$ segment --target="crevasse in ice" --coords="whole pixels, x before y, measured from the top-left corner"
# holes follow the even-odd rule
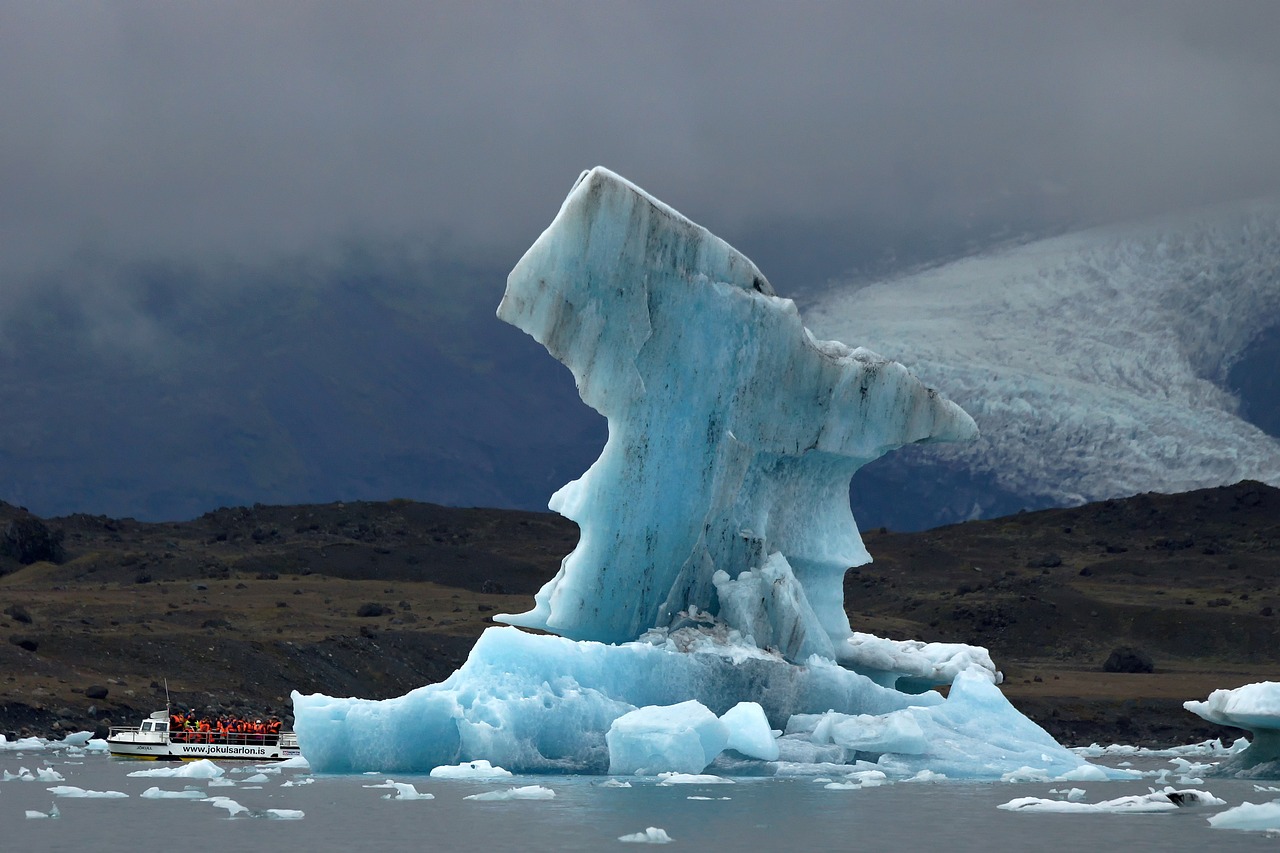
[[[498,315],[529,333],[572,370],[583,399],[609,419],[609,437],[600,457],[584,475],[555,493],[550,506],[579,524],[581,540],[527,612],[498,620],[559,635],[532,635],[511,626],[486,630],[461,668],[445,681],[384,702],[294,694],[296,729],[304,753],[317,772],[412,771],[483,758],[514,771],[691,770],[713,760],[795,769],[800,764],[876,761],[886,772],[908,776],[923,770],[959,777],[994,778],[1029,767],[1054,779],[1085,764],[1008,704],[996,687],[1000,677],[985,650],[968,646],[890,641],[852,632],[844,608],[843,573],[870,560],[849,510],[848,483],[858,467],[905,443],[970,439],[977,430],[968,415],[897,365],[866,350],[817,340],[803,327],[793,302],[778,297],[754,264],[723,241],[623,179],[600,167],[581,176],[554,220],[512,271]],[[720,733],[742,730],[740,701],[755,702],[779,735],[772,750],[759,745],[760,731],[721,754]],[[949,699],[926,688],[952,683]]]

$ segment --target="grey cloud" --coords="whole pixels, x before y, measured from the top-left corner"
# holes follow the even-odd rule
[[[0,31],[0,282],[11,282],[86,250],[124,256],[288,253],[348,235],[433,237],[463,251],[515,254],[536,237],[580,169],[602,162],[718,231],[728,233],[789,219],[872,221],[1093,221],[1276,191],[1280,186],[1280,13],[1276,4],[770,3],[195,3],[116,3],[94,5],[8,4]]]

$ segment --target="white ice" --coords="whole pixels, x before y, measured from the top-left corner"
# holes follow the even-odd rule
[[[218,796],[204,799],[200,801],[209,803],[215,807],[227,810],[229,818],[237,817],[243,814],[248,815],[251,810],[236,801],[224,796]]]
[[[36,777],[32,773],[27,767],[20,767],[18,773],[14,774],[5,769],[0,777],[0,781],[35,781]]]
[[[419,792],[413,784],[398,782],[388,778],[384,783],[361,786],[367,788],[381,788],[392,789],[395,793],[389,793],[383,796],[384,799],[406,800],[429,800],[434,799],[434,794]],[[286,786],[290,783],[285,783],[282,787]]]
[[[145,799],[203,799],[207,796],[203,791],[191,788],[187,788],[181,791],[165,790],[153,786],[147,789],[139,796]]]
[[[691,700],[671,706],[646,706],[627,713],[614,720],[606,735],[609,753],[609,774],[656,775],[663,772],[701,773],[728,744],[729,730],[716,715],[699,702]]]
[[[724,748],[734,750],[746,756],[767,761],[773,761],[779,759],[779,749],[772,729],[761,705],[757,702],[743,701],[728,710],[720,718],[720,722],[728,729],[728,740]]]
[[[622,842],[635,843],[663,844],[672,842],[673,840],[664,829],[656,827],[647,827],[644,831],[621,836],[617,839]]]
[[[1250,684],[1231,690],[1222,689],[1213,691],[1206,701],[1188,701],[1183,703],[1186,709],[1213,723],[1248,730],[1252,736],[1249,746],[1212,770],[1213,775],[1222,775],[1257,778],[1280,778],[1280,682],[1269,681]]]
[[[112,790],[104,791],[90,790],[73,786],[55,786],[45,789],[56,796],[67,798],[96,798],[105,799],[126,798],[130,796],[126,793]]]
[[[45,767],[36,769],[36,781],[47,782],[58,782],[65,781],[65,777],[56,770],[51,767]]]
[[[511,777],[512,773],[500,766],[493,765],[483,758],[454,765],[433,767],[429,774],[432,778],[447,779],[487,779]]]
[[[1056,779],[1087,765],[1014,709],[995,686],[1000,676],[984,648],[883,640],[851,631],[843,600],[844,573],[870,560],[849,510],[849,479],[859,467],[903,444],[971,439],[976,429],[970,416],[897,364],[862,348],[817,339],[805,329],[793,302],[779,298],[752,262],[715,236],[608,170],[595,169],[580,177],[555,219],[510,274],[498,316],[528,332],[571,370],[583,399],[610,421],[608,442],[590,470],[552,496],[551,507],[579,524],[581,540],[524,614],[498,617],[510,624],[552,632],[535,636],[511,627],[486,630],[461,668],[446,680],[385,702],[294,694],[295,726],[303,752],[317,772],[414,772],[485,759],[518,772],[590,772],[704,768],[713,758],[737,768],[745,755],[757,772],[785,773],[798,764],[870,762],[895,781],[926,772],[954,778],[996,779],[1025,765]],[[692,737],[643,722],[660,708],[705,705]],[[794,717],[830,713],[826,729],[774,739],[772,730],[790,730]],[[731,710],[742,701],[758,703],[765,723],[753,712]],[[732,755],[718,757],[734,732],[742,736]],[[926,687],[951,683],[948,698]]]
[[[1246,802],[1209,817],[1208,821],[1213,828],[1257,831],[1280,832],[1280,799],[1268,803],[1258,804]]]
[[[701,785],[712,784],[733,784],[733,780],[721,776],[710,774],[695,774],[681,773],[672,771],[658,774],[660,786],[669,786],[691,784]]]
[[[93,737],[93,733],[89,731],[81,731],[68,734],[63,738],[62,743],[68,746],[82,747],[86,746]]]
[[[254,784],[258,784],[270,781],[269,776],[263,773],[257,773],[252,776],[247,777],[241,780],[242,783]]]
[[[200,759],[195,761],[186,762],[177,767],[161,767],[128,772],[128,777],[157,778],[190,778],[211,779],[223,776],[225,771],[217,764],[207,759]]]
[[[482,801],[540,800],[549,800],[555,798],[555,790],[538,785],[530,785],[487,792],[464,797],[465,800]]]
[[[60,812],[55,802],[49,812],[41,812],[37,810],[25,810],[25,819],[56,819],[60,817]]]
[[[1207,792],[1193,789],[1176,790],[1170,786],[1161,791],[1153,791],[1149,794],[1125,796],[1095,803],[1086,803],[1069,799],[1065,801],[1031,797],[1016,798],[996,807],[1007,811],[1050,813],[1145,813],[1171,811],[1184,807],[1226,805],[1224,801]]]

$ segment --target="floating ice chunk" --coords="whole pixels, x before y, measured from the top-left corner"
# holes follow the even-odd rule
[[[301,810],[272,808],[264,810],[263,816],[268,819],[277,820],[302,820],[305,816],[305,812]]]
[[[256,766],[253,768],[261,774],[272,775],[278,775],[282,772],[280,766],[273,764],[261,764]]]
[[[1207,792],[1193,789],[1178,790],[1168,787],[1161,791],[1153,791],[1149,794],[1126,796],[1091,804],[1075,801],[1052,800],[1033,797],[1016,798],[996,807],[1004,810],[1022,812],[1063,813],[1142,813],[1170,811],[1185,807],[1225,805],[1224,801]]]
[[[704,770],[727,745],[730,730],[707,708],[695,700],[668,706],[647,706],[627,713],[614,720],[606,735],[609,754],[609,773],[614,774],[654,775],[669,771],[695,774]]]
[[[246,807],[236,801],[224,796],[208,797],[200,801],[209,803],[215,807],[223,809],[228,812],[228,819],[250,814],[250,810]]]
[[[609,779],[599,784],[599,787],[610,788],[631,788],[632,786],[631,782],[614,779]]]
[[[109,746],[105,739],[94,738],[87,741],[84,746],[85,752],[98,753],[105,753],[109,752]]]
[[[504,790],[492,791],[463,797],[465,800],[484,801],[539,800],[550,800],[556,797],[554,790],[538,785],[528,785],[530,786],[514,787]]]
[[[56,803],[54,803],[50,811],[46,813],[36,810],[25,810],[25,819],[56,819],[60,817],[60,812]]]
[[[1136,778],[1142,775],[1138,772],[1130,771],[1105,770],[1099,766],[1087,764],[1083,764],[1071,770],[1056,776],[1053,781],[1060,782],[1078,782],[1105,781],[1116,777],[1117,772],[1128,774],[1128,778]]]
[[[1280,832],[1280,799],[1269,803],[1257,804],[1246,802],[1209,817],[1208,822],[1213,828],[1257,831]]]
[[[759,703],[750,701],[742,701],[727,711],[719,718],[728,730],[727,749],[732,749],[746,756],[772,762],[779,758],[779,747],[764,711]]]
[[[644,831],[630,834],[619,837],[618,840],[622,842],[633,843],[663,844],[672,842],[673,840],[664,829],[656,827],[647,827]]]
[[[400,783],[388,778],[383,784],[365,785],[361,787],[379,789],[383,788],[391,789],[397,793],[384,795],[383,799],[412,800],[427,800],[434,799],[434,794],[418,792],[415,786],[409,783]]]
[[[36,780],[43,782],[56,782],[65,781],[65,777],[52,767],[44,767],[36,769]]]
[[[215,777],[207,779],[207,787],[233,787],[237,785],[236,781],[227,777]]]
[[[0,777],[0,781],[35,781],[35,777],[27,767],[20,767],[17,774],[11,773],[5,769]]]
[[[1000,781],[1006,783],[1050,782],[1052,778],[1048,772],[1043,769],[1024,766],[1000,775]]]
[[[45,789],[56,796],[68,798],[127,798],[129,794],[118,791],[96,791],[73,786],[55,786]]]
[[[464,763],[456,765],[434,767],[429,774],[432,778],[447,779],[487,779],[512,777],[512,773],[499,766],[494,766],[488,760],[481,759]]]
[[[181,791],[163,790],[154,786],[149,788],[138,796],[147,799],[203,799],[207,796],[203,791],[191,788],[187,788]]]
[[[947,781],[948,777],[944,774],[928,770],[921,770],[913,776],[902,781],[928,783]]]
[[[1271,792],[1280,793],[1280,787],[1258,785],[1254,785],[1253,788],[1255,792]]]
[[[154,778],[191,778],[210,779],[222,777],[225,771],[219,765],[207,759],[201,759],[185,763],[178,767],[162,767],[129,772],[127,776],[131,777]]]
[[[80,731],[68,734],[63,739],[61,743],[69,747],[85,747],[93,737],[93,733],[89,731]]]
[[[310,762],[304,756],[295,756],[278,762],[274,766],[278,768],[293,769],[293,768],[302,769],[310,769]]]
[[[252,776],[248,777],[241,780],[242,783],[258,784],[270,781],[269,776],[262,773],[258,773]]]
[[[311,784],[316,780],[310,777],[296,780],[289,780],[282,783],[280,787],[291,787]]]
[[[49,742],[44,739],[36,737],[30,737],[26,738],[21,738],[14,741],[0,740],[0,751],[18,752],[21,751],[39,751],[48,748]]]
[[[877,770],[867,770],[846,774],[846,782],[828,782],[824,787],[830,790],[859,790],[865,788],[877,787],[887,784],[889,780],[884,772]]]
[[[1049,793],[1062,795],[1067,801],[1074,802],[1082,801],[1086,793],[1084,789],[1072,787],[1068,789],[1050,789]]]
[[[1186,709],[1213,723],[1245,729],[1254,736],[1249,747],[1223,762],[1212,771],[1212,775],[1263,778],[1280,778],[1280,682],[1268,681],[1250,684],[1231,690],[1214,690],[1206,701],[1188,701],[1183,703]]]
[[[675,772],[658,773],[660,779],[659,786],[669,786],[683,784],[734,784],[733,780],[719,776],[707,774],[690,774]]]
[[[697,795],[686,796],[686,800],[699,801],[727,801],[731,799],[730,797],[712,797]]]

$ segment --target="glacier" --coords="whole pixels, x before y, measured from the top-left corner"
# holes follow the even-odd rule
[[[942,772],[949,778],[998,778],[1030,768],[1047,778],[1077,778],[1092,767],[1014,709],[996,686],[1002,678],[984,648],[884,639],[851,630],[842,582],[847,569],[870,561],[849,508],[849,480],[860,466],[902,445],[973,439],[977,428],[968,414],[898,365],[866,349],[818,339],[803,326],[794,302],[780,297],[753,263],[720,239],[618,175],[598,167],[582,174],[552,222],[512,270],[498,314],[535,338],[572,371],[582,399],[608,419],[608,440],[590,470],[552,495],[551,507],[579,524],[581,540],[525,613],[499,615],[450,678],[383,702],[293,693],[295,729],[314,772],[419,772],[483,759],[515,772],[697,772],[716,765],[767,773],[795,773],[801,764],[868,764],[895,778]]]
[[[1228,372],[1252,341],[1280,320],[1280,202],[1263,200],[1087,230],[988,251],[976,256],[875,281],[831,288],[806,308],[806,319],[818,333],[888,349],[925,382],[939,386],[973,415],[983,434],[974,442],[940,446],[928,455],[945,467],[970,472],[1028,502],[1043,505],[1073,505],[1149,491],[1173,493],[1255,479],[1280,487],[1280,442],[1240,416],[1240,401],[1227,386]]]

